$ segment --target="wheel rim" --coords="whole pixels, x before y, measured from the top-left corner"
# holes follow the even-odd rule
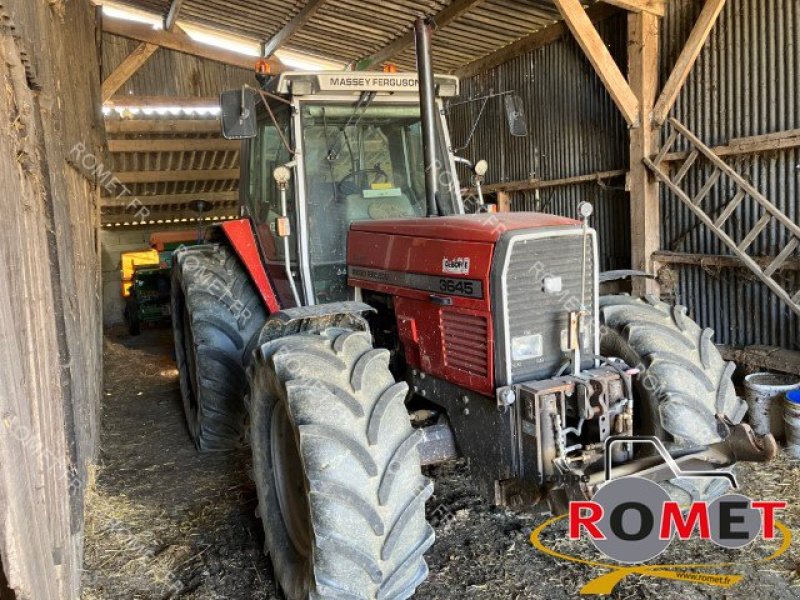
[[[303,468],[292,425],[284,406],[278,402],[273,411],[271,421],[270,447],[272,459],[274,485],[282,518],[289,537],[297,553],[305,558],[309,557],[311,544],[310,527],[310,511],[303,479]]]

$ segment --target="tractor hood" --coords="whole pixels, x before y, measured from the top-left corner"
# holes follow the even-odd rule
[[[516,212],[512,213],[493,213],[473,215],[463,215],[429,218],[417,218],[353,222],[350,231],[359,232],[467,242],[496,242],[502,234],[509,231],[555,227],[582,226],[579,221],[551,214],[527,212]]]

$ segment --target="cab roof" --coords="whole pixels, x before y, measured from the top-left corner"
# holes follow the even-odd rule
[[[417,96],[419,92],[418,76],[415,72],[393,73],[358,71],[350,71],[336,72],[329,71],[325,72],[282,72],[273,84],[275,93],[288,96],[306,96],[320,94],[331,94],[358,95],[364,92],[376,92],[380,94],[407,94]],[[437,97],[453,97],[459,95],[459,78],[448,75],[436,75],[434,79]]]

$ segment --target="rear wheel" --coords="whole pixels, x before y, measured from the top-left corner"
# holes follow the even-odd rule
[[[434,532],[425,519],[424,506],[433,489],[432,482],[422,476],[417,452],[418,434],[411,428],[404,402],[408,385],[395,382],[388,368],[389,352],[373,349],[368,333],[338,330],[290,336],[263,346],[249,372],[250,381],[251,439],[260,515],[265,529],[266,545],[280,586],[289,599],[323,598],[408,599],[428,574],[423,554],[433,544]]]
[[[736,365],[724,361],[713,342],[713,330],[700,328],[688,315],[684,306],[671,306],[653,297],[644,300],[627,296],[607,296],[600,299],[601,336],[601,354],[620,358],[643,371],[636,381],[634,413],[637,434],[655,435],[673,447],[687,447],[717,443],[726,432],[725,420],[739,424],[746,411],[746,404],[737,396],[731,378]],[[725,480],[699,480],[677,479],[665,484],[674,499],[683,502],[693,499],[707,499],[725,491]]]
[[[202,451],[223,450],[241,446],[245,435],[246,412],[243,400],[247,390],[245,368],[249,363],[252,352],[251,340],[255,340],[266,319],[266,313],[260,298],[236,255],[225,245],[205,245],[181,249],[174,257],[172,292],[172,316],[176,358],[180,374],[181,393],[189,431],[198,449]]]

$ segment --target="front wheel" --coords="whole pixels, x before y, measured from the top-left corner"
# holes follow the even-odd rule
[[[280,586],[290,600],[317,598],[402,599],[410,597],[429,572],[423,556],[434,540],[434,532],[425,519],[424,506],[433,489],[432,482],[422,476],[417,449],[419,435],[411,428],[404,402],[408,385],[395,382],[388,368],[389,352],[373,348],[368,333],[336,330],[321,333],[289,336],[262,346],[249,372],[250,383],[251,439],[260,515],[265,529],[266,545]]]
[[[601,355],[620,358],[641,371],[634,388],[634,416],[636,433],[656,436],[674,448],[689,447],[717,443],[727,434],[726,421],[736,424],[742,420],[747,408],[743,400],[737,397],[731,377],[735,367],[734,363],[726,363],[713,343],[713,330],[702,328],[688,317],[684,306],[671,306],[652,297],[646,300],[619,295],[602,297],[600,301],[601,336]],[[676,501],[683,502],[712,498],[725,491],[725,480],[674,479],[664,485]]]

